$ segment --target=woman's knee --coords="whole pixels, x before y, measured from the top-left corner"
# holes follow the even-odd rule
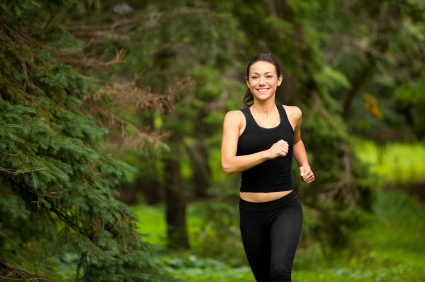
[[[276,281],[283,282],[290,282],[291,280],[291,271],[292,267],[286,265],[281,262],[277,262],[273,263],[272,261],[270,271],[271,280],[272,282]]]

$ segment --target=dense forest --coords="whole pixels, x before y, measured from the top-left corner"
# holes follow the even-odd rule
[[[376,276],[375,268],[411,270],[411,282],[425,279],[417,270],[424,260],[412,265],[397,262],[363,255],[369,232],[391,225],[385,215],[394,216],[393,227],[423,220],[425,213],[415,197],[425,181],[422,168],[425,142],[425,71],[425,2],[418,0],[357,1],[351,0],[293,0],[233,1],[211,0],[143,1],[0,0],[0,277],[6,281],[186,281],[255,281],[246,272],[247,263],[240,240],[237,204],[239,197],[240,175],[226,176],[221,168],[220,151],[223,118],[226,112],[243,108],[246,65],[256,53],[269,52],[278,60],[283,72],[283,83],[275,95],[278,103],[297,106],[303,111],[302,136],[316,181],[308,186],[295,176],[294,183],[303,205],[304,222],[294,270],[315,269],[343,260],[369,267],[370,279],[349,281],[399,281]],[[149,241],[161,224],[148,218],[151,209],[161,213],[165,226],[163,243]],[[233,268],[229,277],[210,276],[193,270],[193,277],[180,270],[187,266],[200,269],[210,268],[222,273]],[[401,146],[408,146],[407,152],[389,159]],[[298,167],[294,161],[292,174],[297,177]],[[407,194],[397,194],[393,188],[402,188]],[[337,281],[335,277],[324,277],[322,281]],[[313,270],[312,281],[319,281]],[[404,215],[404,221],[397,218],[398,213]],[[420,223],[416,230],[425,230]]]

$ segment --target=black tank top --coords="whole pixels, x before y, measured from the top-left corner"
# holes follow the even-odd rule
[[[239,137],[237,149],[237,156],[253,154],[270,148],[273,144],[282,139],[288,143],[289,147],[287,155],[283,157],[278,157],[274,159],[267,160],[260,164],[242,172],[242,176],[240,192],[273,192],[293,190],[294,186],[293,184],[291,171],[293,154],[294,136],[294,132],[288,118],[285,110],[282,105],[276,104],[280,117],[280,124],[273,128],[264,128],[259,126],[256,122],[251,113],[250,108],[241,109],[246,119],[246,127],[243,132]]]

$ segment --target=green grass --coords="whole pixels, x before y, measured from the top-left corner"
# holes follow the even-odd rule
[[[166,246],[166,232],[165,211],[165,207],[163,203],[153,206],[142,204],[131,206],[130,208],[132,212],[136,213],[140,221],[137,228],[138,232],[147,235],[143,237],[144,241],[160,246]]]
[[[161,203],[154,206],[150,206],[145,204],[141,204],[130,207],[133,212],[136,213],[140,221],[138,225],[138,232],[147,235],[142,238],[145,241],[158,246],[165,247],[167,242],[166,240],[167,232],[166,227],[165,204]],[[200,231],[202,224],[202,218],[196,213],[199,203],[194,203],[187,206],[186,219],[187,228],[189,236],[189,244],[194,247],[197,243],[195,234]]]
[[[378,146],[372,141],[358,138],[354,143],[355,149],[358,153],[361,160],[370,164],[371,166],[371,171],[375,172],[383,176],[387,179],[394,183],[409,183],[415,181],[425,181],[425,145],[422,143],[392,143],[382,146]]]

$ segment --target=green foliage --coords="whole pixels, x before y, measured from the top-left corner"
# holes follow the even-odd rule
[[[83,6],[85,4],[89,6],[93,5],[93,6],[100,9],[100,0],[89,0],[85,1],[71,0],[51,0],[47,1],[29,0],[4,0],[0,2],[0,18],[5,19],[9,21],[20,19],[25,19],[25,16],[28,16],[28,12],[37,8],[46,8],[52,12],[58,9],[68,8],[75,4],[79,4]],[[52,17],[55,15],[49,15]]]
[[[417,114],[421,104],[407,106],[403,104],[415,93],[409,84],[414,85],[419,82],[423,67],[424,57],[422,52],[425,27],[423,19],[424,11],[422,1],[403,1],[399,2],[377,1],[347,1],[343,3],[333,3],[334,7],[340,11],[323,21],[325,30],[332,31],[332,36],[327,37],[325,45],[328,61],[338,71],[344,73],[349,80],[351,87],[344,91],[331,91],[332,96],[342,100],[345,105],[345,119],[352,133],[369,137],[382,142],[386,142],[392,139],[401,140],[419,139],[423,138],[422,116]],[[363,94],[372,95],[376,100],[376,108],[380,114],[370,110]]]
[[[23,0],[24,1],[1,1],[0,4],[0,14],[2,18],[6,16],[11,17],[17,17],[19,18],[23,16],[28,7],[33,5],[37,6],[41,6],[40,5],[36,0],[31,1],[27,1]]]
[[[136,216],[122,203],[114,199],[115,189],[135,169],[115,159],[103,150],[100,142],[109,131],[98,126],[91,117],[82,113],[80,97],[98,87],[93,80],[53,57],[40,40],[27,26],[38,22],[35,16],[25,24],[12,26],[5,22],[1,22],[2,28],[0,32],[1,43],[0,81],[2,85],[0,95],[0,149],[1,190],[0,210],[1,214],[0,251],[2,259],[1,275],[13,278],[31,275],[18,269],[33,271],[34,275],[43,274],[52,279],[79,279],[86,281],[180,281],[171,275],[161,273],[157,266],[150,262],[151,254],[146,243],[141,240],[136,230]],[[62,272],[61,268],[67,263],[66,270]],[[16,269],[6,265],[15,265]],[[56,44],[61,45],[60,39]]]
[[[420,138],[425,136],[425,119],[422,112],[425,107],[425,96],[422,90],[425,86],[425,75],[423,72],[417,79],[411,82],[406,82],[401,85],[394,93],[395,98],[400,102],[402,108],[409,113],[409,115],[414,121],[412,125],[411,125]]]
[[[199,206],[197,214],[202,215],[203,221],[201,224],[202,228],[196,233],[196,239],[195,246],[199,246],[199,253],[204,257],[213,257],[220,260],[226,261],[234,265],[241,265],[246,264],[246,260],[240,235],[238,210],[234,208],[238,203],[215,202],[211,202],[206,205],[204,204]]]
[[[235,267],[216,259],[208,258],[204,259],[193,255],[187,255],[183,254],[175,257],[163,257],[162,261],[164,261],[165,269],[171,273],[173,273],[179,277],[188,281],[233,281],[256,281],[249,266],[245,266]]]

